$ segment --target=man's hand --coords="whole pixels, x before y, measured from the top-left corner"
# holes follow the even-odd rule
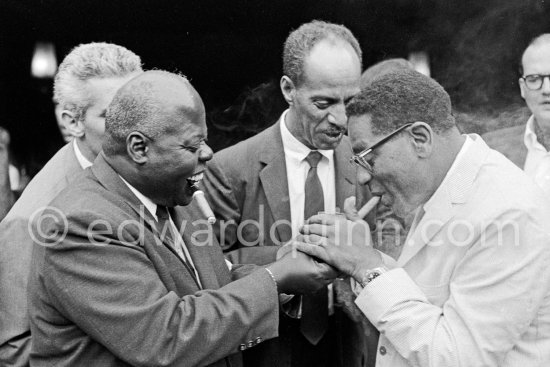
[[[333,266],[345,274],[357,279],[361,279],[361,269],[369,269],[384,265],[381,256],[371,245],[371,238],[369,226],[366,222],[356,217],[353,222],[340,215],[321,214],[310,217],[300,231],[303,235],[296,238],[294,246],[299,250],[317,258]]]
[[[318,262],[307,255],[298,251],[291,251],[280,259],[267,267],[274,276],[278,286],[279,293],[296,294],[311,293],[331,283],[337,275],[336,270],[327,264]]]

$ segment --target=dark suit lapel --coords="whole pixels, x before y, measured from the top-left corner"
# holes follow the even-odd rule
[[[280,132],[280,127],[281,119],[275,125],[269,128],[269,132],[266,136],[265,143],[265,147],[259,158],[265,166],[259,173],[260,180],[265,193],[269,208],[275,221],[284,220],[288,221],[291,217],[287,178],[286,166],[282,138]],[[291,239],[292,235],[290,226],[286,225],[278,225],[277,232],[280,241],[285,242]]]
[[[209,236],[213,236],[213,230],[208,227],[206,223],[197,224],[193,224],[194,218],[189,218],[184,207],[179,207],[171,211],[171,215],[175,224],[176,224],[188,250],[195,268],[198,272],[200,281],[203,289],[216,289],[220,287],[217,277],[218,273],[212,264],[211,246],[216,245]]]
[[[140,219],[140,223],[143,223],[144,227],[153,233],[154,237],[154,241],[147,242],[143,244],[152,261],[155,265],[159,274],[170,275],[170,279],[163,277],[163,279],[171,284],[184,283],[187,285],[194,284],[197,291],[201,288],[196,284],[194,278],[186,268],[185,264],[177,254],[170,243],[164,239],[166,239],[159,230],[157,226],[157,222],[149,211],[133,193],[112,168],[105,159],[101,152],[96,159],[91,169],[98,180],[106,189],[117,194],[120,200],[114,204],[122,208],[126,208],[134,212],[134,216]],[[166,269],[166,264],[179,264],[181,267]],[[174,273],[174,269],[179,270]],[[186,278],[181,279],[182,276]]]

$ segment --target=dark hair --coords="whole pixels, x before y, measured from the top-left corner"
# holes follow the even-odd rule
[[[364,71],[361,77],[361,88],[372,82],[375,79],[390,72],[405,69],[414,69],[413,65],[407,60],[402,58],[393,58],[381,61],[371,66]]]
[[[371,118],[373,133],[378,134],[388,133],[408,122],[422,121],[428,124],[437,132],[443,132],[455,126],[455,120],[451,113],[451,104],[450,97],[440,84],[431,78],[411,69],[403,69],[380,76],[369,84],[347,104],[346,109],[348,117],[368,114]]]
[[[344,26],[317,20],[301,25],[299,28],[290,33],[285,42],[283,53],[283,73],[291,79],[295,84],[299,84],[302,80],[304,59],[306,58],[313,47],[322,40],[340,40],[349,44],[355,51],[361,64],[362,60],[362,52],[358,42],[349,29]]]

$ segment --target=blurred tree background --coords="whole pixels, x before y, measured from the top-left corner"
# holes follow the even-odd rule
[[[285,106],[277,86],[281,73],[282,43],[291,30],[312,19],[321,19],[347,25],[360,41],[364,54],[363,68],[389,57],[406,57],[412,52],[423,51],[429,55],[432,76],[448,90],[452,98],[458,123],[463,131],[481,133],[498,127],[524,123],[528,115],[517,87],[519,58],[528,41],[539,33],[550,31],[550,5],[543,0],[254,0],[217,1],[213,0],[120,0],[109,2],[93,0],[1,0],[0,7],[0,124],[10,130],[15,161],[35,172],[63,144],[57,129],[51,101],[51,79],[37,79],[30,76],[30,62],[36,41],[48,41],[55,45],[58,62],[77,44],[94,41],[107,41],[126,46],[141,56],[145,67],[179,71],[188,76],[203,98],[207,109],[210,143],[216,150],[252,135],[273,123]]]

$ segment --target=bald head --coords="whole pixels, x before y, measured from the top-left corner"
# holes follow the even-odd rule
[[[156,139],[164,134],[168,134],[182,121],[174,116],[188,116],[189,120],[204,119],[204,105],[198,93],[184,76],[158,70],[145,72],[125,84],[116,94],[108,109],[106,119],[106,137],[103,148],[107,155],[120,154],[126,150],[126,139],[129,134],[136,131],[151,139]]]
[[[525,68],[529,66],[528,64],[532,61],[531,59],[535,58],[542,50],[546,50],[550,49],[550,33],[546,33],[538,36],[531,41],[528,46],[524,51],[522,55],[520,67],[520,73],[527,76]]]

